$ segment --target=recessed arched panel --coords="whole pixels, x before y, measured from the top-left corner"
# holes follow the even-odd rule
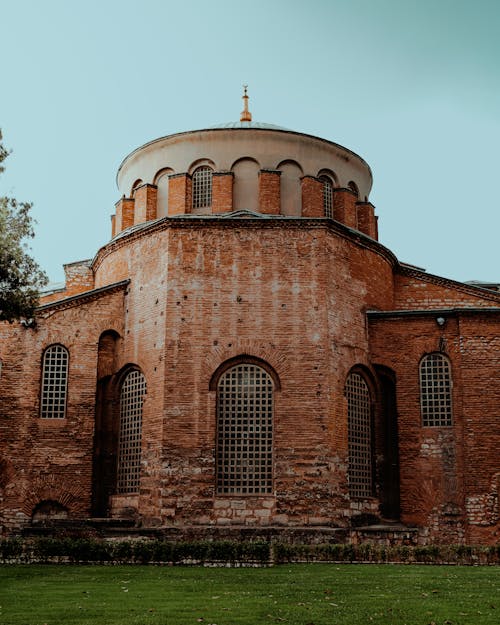
[[[277,168],[281,171],[280,184],[281,206],[281,213],[285,215],[294,216],[300,216],[302,208],[301,189],[301,179],[303,172],[299,164],[294,161],[287,160],[282,162]]]
[[[139,186],[143,184],[143,183],[142,179],[137,179],[133,184],[131,188],[130,195],[130,197],[133,197],[135,193],[135,191]]]
[[[34,508],[32,512],[32,522],[42,522],[65,519],[68,518],[68,508],[55,500],[42,500]]]
[[[352,180],[348,182],[348,188],[352,190],[355,194],[358,199],[359,199],[359,190],[357,184],[353,181]]]
[[[208,167],[214,171],[218,170],[217,169],[215,163],[211,159],[205,158],[200,158],[195,161],[189,166],[188,171],[189,174],[192,175],[194,174],[195,170],[203,166]]]
[[[258,212],[258,177],[260,166],[258,162],[250,158],[242,158],[235,162],[232,168],[234,175],[233,198],[233,204],[234,210],[246,209]]]
[[[168,215],[168,204],[169,182],[169,175],[175,172],[170,168],[165,168],[157,172],[153,183],[157,185],[157,217],[160,218]]]

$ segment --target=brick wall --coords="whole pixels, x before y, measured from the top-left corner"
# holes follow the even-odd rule
[[[234,174],[231,172],[214,172],[212,179],[212,212],[215,213],[231,212],[233,209],[233,186]]]
[[[323,183],[317,179],[311,176],[305,176],[301,179],[302,197],[302,215],[305,217],[324,217],[323,196]]]
[[[55,500],[67,507],[73,518],[86,518],[90,512],[92,453],[96,383],[96,361],[98,340],[101,333],[111,328],[123,333],[123,292],[115,292],[87,302],[47,311],[37,317],[36,329],[25,329],[19,324],[0,324],[0,352],[3,363],[0,385],[0,459],[4,469],[0,484],[0,525],[9,528],[22,526],[28,522],[34,507],[42,500]],[[69,379],[66,419],[39,419],[41,369],[42,355],[45,348],[54,343],[62,343],[69,350]],[[16,344],[16,351],[9,352],[6,346]]]
[[[499,467],[496,451],[500,443],[500,435],[495,424],[498,419],[499,391],[495,373],[498,369],[499,323],[492,315],[465,313],[445,315],[446,321],[443,327],[438,326],[435,316],[406,318],[370,319],[371,361],[388,367],[396,374],[400,461],[402,520],[407,523],[428,528],[428,538],[440,542],[493,542],[499,527],[498,507],[494,512],[493,499],[497,498],[497,479]],[[419,362],[425,354],[442,350],[451,362],[453,385],[452,405],[453,413],[453,427],[423,427],[420,414]]]
[[[134,223],[137,224],[156,219],[157,211],[157,185],[143,184],[135,189],[134,194],[135,206]]]
[[[259,173],[259,192],[258,201],[260,213],[268,214],[279,214],[281,209],[280,188],[280,178],[281,172],[276,170],[261,170]]]

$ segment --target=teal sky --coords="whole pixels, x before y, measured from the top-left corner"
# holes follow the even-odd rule
[[[429,272],[459,280],[499,281],[500,177],[500,1],[445,0],[275,0],[231,1],[89,0],[85,2],[48,0],[0,0],[1,55],[0,60],[0,123],[6,145],[14,151],[0,180],[0,193],[33,202],[37,233],[31,251],[53,281],[63,280],[62,264],[90,257],[110,238],[110,215],[119,196],[114,179],[120,162],[132,150],[155,137],[239,119],[242,84],[248,83],[253,120],[273,123],[338,142],[360,154],[370,164],[375,179],[371,197],[379,217],[380,241],[396,253],[400,260],[426,268]]]

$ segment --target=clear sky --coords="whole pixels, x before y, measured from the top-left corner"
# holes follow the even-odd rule
[[[500,2],[496,0],[251,0],[189,0],[98,0],[0,0],[0,123],[6,145],[14,151],[0,180],[0,193],[33,202],[37,228],[31,251],[53,281],[63,280],[62,264],[91,257],[110,237],[110,216],[119,197],[114,177],[121,160],[137,146],[160,136],[238,119],[242,108],[241,85],[248,82],[253,121],[273,123],[338,142],[361,155],[370,164],[375,179],[371,197],[379,217],[379,239],[403,261],[456,280],[500,281]]]

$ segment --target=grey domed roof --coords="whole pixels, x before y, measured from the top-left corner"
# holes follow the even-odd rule
[[[286,131],[290,131],[290,129],[276,125],[267,123],[259,122],[245,122],[238,121],[234,122],[230,122],[217,124],[209,127],[208,129],[224,129],[241,128],[262,129],[277,130]]]

